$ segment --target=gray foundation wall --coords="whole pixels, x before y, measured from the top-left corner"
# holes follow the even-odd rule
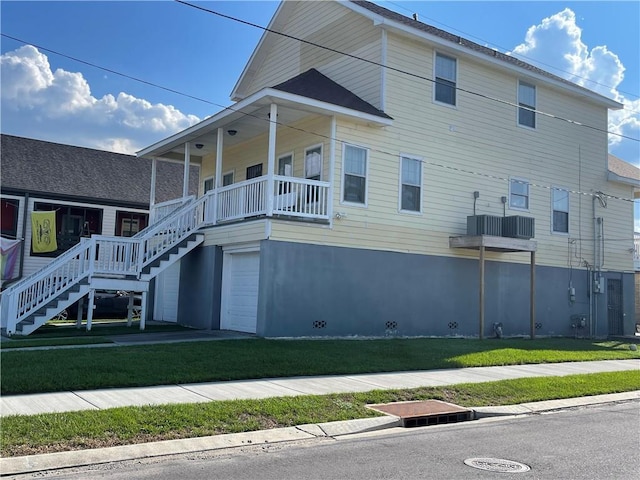
[[[200,247],[193,250],[181,259],[180,276],[180,284],[178,306],[178,324],[201,329],[220,329],[222,262],[223,255],[221,247],[212,247]]]
[[[479,336],[479,277],[477,260],[270,241],[261,242],[260,284],[258,308],[257,334],[264,337],[331,336],[419,336]],[[589,316],[588,274],[585,270],[537,266],[536,271],[536,334],[586,337],[590,334],[588,328],[572,328],[571,316],[579,314]],[[493,322],[502,322],[504,336],[530,335],[529,303],[530,265],[487,261],[485,268],[485,316],[484,337],[493,336]],[[605,277],[622,279],[625,317],[625,333],[633,330],[633,274],[607,273]],[[607,336],[607,315],[606,294],[599,294],[596,323],[598,336]],[[570,302],[568,292],[570,280],[576,292],[575,302]]]

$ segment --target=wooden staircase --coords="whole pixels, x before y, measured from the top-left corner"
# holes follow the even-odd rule
[[[87,328],[90,328],[94,291],[99,290],[123,290],[142,293],[141,329],[144,327],[146,297],[150,281],[167,268],[204,242],[204,235],[197,232],[205,223],[205,201],[191,199],[173,212],[130,238],[94,235],[90,238],[83,238],[80,243],[71,248],[42,269],[14,284],[2,292],[0,299],[1,329],[5,335],[28,335],[59,314],[74,303],[88,295],[90,307],[88,313]]]

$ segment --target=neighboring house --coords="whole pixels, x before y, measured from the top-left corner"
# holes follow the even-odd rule
[[[640,169],[624,161],[613,155],[609,154],[608,161],[608,180],[631,186],[633,187],[633,197],[635,200],[636,209],[640,209]],[[635,310],[636,334],[640,335],[640,230],[635,230],[634,234],[633,255],[635,275]]]
[[[231,94],[235,104],[198,124],[138,152],[140,158],[177,160],[200,166],[199,197],[169,216],[159,213],[153,226],[145,230],[112,267],[99,269],[101,274],[121,273],[132,286],[152,294],[146,282],[163,269],[174,269],[173,281],[156,284],[154,309],[142,317],[158,319],[167,310],[175,312],[179,323],[199,328],[239,330],[267,337],[332,336],[491,336],[496,323],[505,335],[607,336],[633,332],[633,262],[629,243],[617,240],[631,238],[632,185],[607,180],[607,110],[622,108],[621,104],[504,54],[366,2],[285,2],[281,4]],[[29,308],[15,318],[24,323]]]
[[[151,161],[141,161],[133,156],[2,134],[1,139],[1,207],[2,237],[21,240],[19,269],[20,277],[32,274],[80,242],[80,238],[96,234],[130,237],[147,226],[151,185]],[[32,249],[31,212],[55,210],[55,235],[58,249],[54,252],[34,253]],[[160,177],[156,186],[156,197],[160,202],[182,196],[182,166],[163,162]],[[196,191],[198,174],[192,175],[192,189]]]

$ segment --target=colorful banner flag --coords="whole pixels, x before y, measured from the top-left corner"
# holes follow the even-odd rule
[[[57,251],[56,230],[56,211],[31,211],[32,235],[32,249],[34,253],[45,253]]]
[[[18,274],[18,270],[16,266],[18,262],[19,254],[19,247],[21,240],[16,240],[0,237],[0,280],[3,282],[17,278]]]

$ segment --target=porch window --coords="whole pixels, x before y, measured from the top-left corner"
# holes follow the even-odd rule
[[[403,156],[401,158],[401,175],[400,207],[401,211],[416,212],[421,212],[422,184],[422,163],[420,159]]]
[[[53,204],[38,202],[34,204],[34,211],[56,211],[56,224],[55,226],[58,249],[54,252],[44,253],[37,253],[31,252],[32,256],[54,257],[58,256],[75,245],[80,242],[80,237],[88,237],[93,234],[98,234],[102,233],[102,209],[72,206],[60,204]]]
[[[214,189],[214,177],[209,177],[204,180],[204,184],[203,187],[204,193],[206,193]]]
[[[322,164],[322,145],[315,146],[305,149],[305,178],[312,180],[321,180]]]
[[[278,175],[283,176],[293,176],[293,154],[286,154],[278,158]]]
[[[148,225],[148,215],[143,213],[130,212],[124,211],[116,211],[116,236],[132,237],[133,236]]]
[[[18,215],[19,201],[15,199],[1,199],[0,210],[1,234],[6,237],[13,239],[17,238],[18,224]]]
[[[343,201],[353,203],[366,205],[366,187],[368,149],[346,144],[345,143],[343,151],[344,176],[343,181]]]
[[[456,90],[457,68],[457,59],[438,53],[435,54],[435,86],[434,101],[453,106],[456,106]]]
[[[554,187],[552,190],[552,231],[555,233],[569,233],[569,192],[566,190]]]
[[[519,125],[534,128],[536,127],[536,115],[534,111],[536,107],[536,86],[520,81],[518,88],[518,102],[519,106],[518,111],[518,121]]]
[[[248,180],[262,176],[262,163],[260,163],[246,168],[246,180]]]
[[[230,185],[234,183],[234,172],[233,170],[223,174],[222,181],[222,186],[226,186]]]
[[[510,180],[509,207],[513,209],[524,210],[529,210],[529,182],[524,179],[512,177]]]

